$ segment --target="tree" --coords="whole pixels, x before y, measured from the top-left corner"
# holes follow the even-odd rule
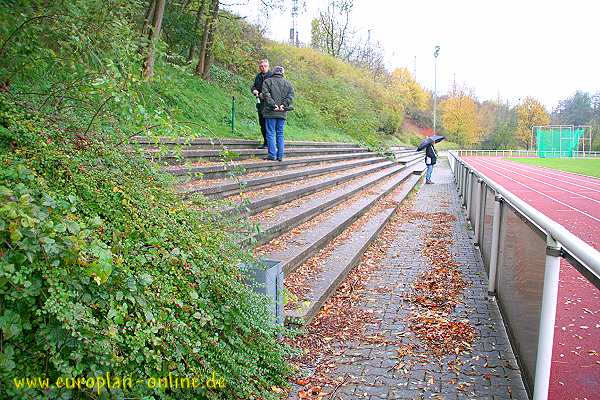
[[[517,147],[515,136],[517,121],[515,109],[509,107],[508,102],[504,103],[499,99],[492,101],[485,101],[478,106],[478,123],[482,138],[481,147],[488,149],[511,149]]]
[[[365,44],[357,44],[354,54],[351,61],[353,65],[372,71],[374,79],[383,75],[386,73],[384,54],[384,50],[379,42],[372,42],[370,38],[370,33],[364,43]]]
[[[550,123],[550,116],[543,105],[537,100],[531,97],[525,97],[520,104],[516,106],[517,122],[517,126],[516,137],[517,143],[529,149],[531,139],[532,129],[533,126],[542,125],[546,125]]]
[[[191,61],[195,57],[195,53],[197,49],[200,44],[200,39],[204,35],[200,35],[199,30],[200,25],[205,13],[206,7],[208,0],[201,0],[195,17],[194,23],[192,40],[190,44],[188,55],[188,60]],[[204,28],[206,28],[206,24],[204,24]]]
[[[353,8],[353,0],[329,0],[326,10],[319,13],[319,17],[312,22],[311,39],[311,45],[315,48],[332,56],[348,60],[355,49],[350,45],[351,39],[351,34],[349,22],[351,12]]]
[[[217,24],[220,4],[219,0],[213,0],[210,14],[207,18],[200,45],[199,59],[195,69],[195,73],[207,80],[210,78],[210,66],[212,63],[212,49],[214,34]]]
[[[442,119],[442,125],[449,135],[451,140],[461,145],[473,145],[479,141],[481,132],[478,125],[477,104],[475,100],[472,96],[461,90],[453,91],[451,96],[445,99],[440,103],[440,107]]]
[[[153,0],[149,6],[149,10],[152,10],[152,21],[149,25],[148,37],[149,41],[145,60],[143,68],[143,73],[144,77],[149,78],[153,77],[154,71],[155,47],[160,37],[162,23],[166,0]],[[150,16],[150,11],[146,14]]]
[[[394,91],[400,94],[406,107],[424,111],[428,109],[429,97],[428,93],[418,84],[411,73],[405,68],[396,68],[390,75],[390,88]]]
[[[592,99],[588,92],[577,91],[572,97],[560,101],[558,107],[554,110],[553,115],[555,121],[561,124],[574,125],[584,125],[589,123],[593,116]]]

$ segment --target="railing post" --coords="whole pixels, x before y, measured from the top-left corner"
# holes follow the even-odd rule
[[[466,198],[468,182],[467,176],[468,178],[468,170],[465,166],[465,170],[463,174],[463,178],[462,197],[462,205],[465,206],[466,206]]]
[[[468,182],[467,177],[468,179],[468,173],[469,171],[467,167],[465,166],[464,172],[463,174],[463,178],[462,197],[462,202],[466,207],[466,198]]]
[[[460,189],[458,194],[462,200],[465,187],[465,168],[464,164],[460,164],[460,185],[459,189]]]
[[[474,232],[475,236],[474,237],[474,244],[479,246],[480,238],[480,227],[481,211],[482,207],[483,191],[484,188],[482,179],[478,177],[477,180],[478,188],[477,186],[476,207],[475,211]]]
[[[235,125],[236,107],[236,101],[235,96],[232,96],[231,118],[231,130],[232,134],[235,133]]]
[[[472,207],[473,200],[472,197],[473,175],[474,177],[472,170],[469,170],[467,181],[468,182],[467,189],[466,199],[467,199],[466,203],[467,217],[470,221],[470,214]],[[473,222],[472,220],[471,223]]]
[[[457,162],[456,167],[456,171],[455,176],[457,185],[457,189],[459,192],[460,193],[461,178],[462,168],[462,164],[459,162]]]
[[[467,168],[465,174],[464,197],[463,195],[464,202],[464,206],[466,207],[468,203],[469,183],[470,173],[470,169]]]
[[[544,279],[542,303],[539,330],[535,375],[534,392],[534,400],[546,400],[548,396],[549,383],[552,360],[552,352],[557,303],[561,253],[561,246],[548,234],[547,240]]]
[[[502,213],[502,206],[503,198],[497,194],[495,197],[492,231],[491,256],[490,257],[489,276],[488,283],[488,294],[492,295],[496,293],[496,280],[499,249],[500,232]]]

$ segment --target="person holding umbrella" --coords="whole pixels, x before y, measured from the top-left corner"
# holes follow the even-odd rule
[[[421,151],[425,148],[425,163],[427,167],[426,178],[426,184],[434,184],[431,180],[431,176],[433,171],[433,168],[437,161],[437,153],[434,146],[435,143],[438,143],[445,139],[445,137],[440,135],[434,135],[425,139],[421,142],[417,148],[417,151]]]

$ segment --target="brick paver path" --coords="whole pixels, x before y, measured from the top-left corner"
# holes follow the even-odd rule
[[[521,376],[503,326],[497,305],[494,300],[488,298],[485,273],[480,257],[472,242],[447,163],[443,161],[434,171],[434,185],[423,185],[416,195],[413,210],[424,212],[447,212],[458,217],[453,224],[453,243],[450,248],[455,260],[461,264],[460,270],[468,286],[463,293],[462,301],[451,314],[453,321],[468,320],[475,330],[476,336],[471,353],[438,358],[427,352],[420,341],[410,330],[407,322],[415,306],[406,299],[411,290],[411,283],[423,272],[431,268],[422,254],[421,236],[431,228],[431,222],[413,219],[397,226],[397,238],[390,247],[381,267],[368,280],[366,299],[360,306],[374,311],[378,323],[367,325],[366,336],[372,335],[385,340],[367,342],[356,340],[340,349],[340,354],[331,375],[344,382],[334,390],[333,399],[527,399]],[[397,351],[403,345],[413,345],[419,350],[402,358]]]

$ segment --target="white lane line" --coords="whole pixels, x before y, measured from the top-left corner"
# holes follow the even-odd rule
[[[587,191],[591,191],[600,193],[600,189],[595,189],[590,187],[567,181],[563,179],[554,178],[549,176],[545,173],[535,172],[535,170],[527,170],[527,173],[529,173],[541,176],[545,178],[554,180],[558,181],[585,189]],[[507,165],[519,169],[519,165],[511,162],[497,161],[496,164],[494,162],[490,162],[490,164],[498,165],[498,164],[503,165]]]
[[[600,186],[600,179],[592,177],[588,177],[580,175],[575,175],[571,173],[565,171],[561,171],[541,166],[534,166],[527,164],[523,164],[515,162],[510,161],[510,162],[525,168],[534,169],[543,169],[547,174],[562,177],[567,178],[597,186]]]
[[[484,165],[480,165],[481,167],[491,171],[512,181],[527,188],[532,191],[550,199],[553,201],[558,203],[566,207],[582,214],[600,223],[600,219],[593,216],[587,213],[569,205],[546,194],[535,189],[534,189],[527,185],[515,180],[510,177],[493,170],[493,169],[488,167]],[[480,164],[481,163],[471,160],[472,163]]]
[[[495,167],[506,171],[512,174],[528,179],[533,180],[544,185],[554,188],[554,189],[563,191],[568,193],[573,194],[594,202],[600,204],[600,200],[595,199],[581,194],[576,192],[571,191],[549,183],[517,172],[509,168],[504,167],[500,164],[491,162],[488,163]]]

